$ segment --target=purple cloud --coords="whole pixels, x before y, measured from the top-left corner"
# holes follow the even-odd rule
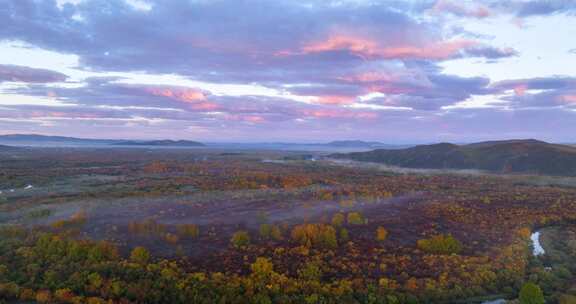
[[[14,82],[37,83],[64,82],[68,77],[68,76],[58,72],[44,69],[40,69],[14,65],[6,65],[0,64],[0,82]]]
[[[138,125],[149,134],[184,136],[192,129],[198,138],[222,135],[232,139],[253,139],[255,131],[263,138],[340,138],[345,137],[400,141],[404,138],[427,141],[473,134],[480,138],[497,129],[502,136],[542,131],[527,125],[524,131],[520,126],[535,121],[544,124],[558,116],[563,124],[573,117],[576,96],[573,77],[546,77],[493,82],[486,76],[473,77],[450,74],[447,67],[461,58],[463,63],[511,62],[523,59],[524,53],[502,45],[494,45],[488,33],[473,33],[460,23],[470,18],[491,20],[492,16],[524,17],[572,12],[574,5],[569,1],[471,1],[437,0],[413,1],[355,1],[285,0],[205,1],[149,0],[150,9],[137,9],[123,0],[100,1],[89,0],[59,6],[56,1],[6,0],[0,12],[0,42],[17,41],[40,49],[78,56],[78,74],[98,75],[87,79],[75,78],[66,85],[54,83],[68,81],[67,76],[59,72],[20,66],[0,65],[0,82],[19,81],[19,86],[0,86],[1,93],[43,98],[43,105],[7,103],[0,108],[0,126],[7,130],[10,125],[22,128],[26,123],[63,132],[67,130],[123,135],[122,127]],[[194,81],[194,86],[154,84],[140,84],[130,73],[148,74],[150,80],[160,73]],[[500,107],[466,109],[458,106],[464,101],[473,102],[478,97],[484,100],[499,99],[507,103]],[[224,84],[254,85],[254,93],[235,94],[207,89]],[[465,75],[484,75],[479,70]],[[544,109],[540,118],[535,109]],[[51,100],[59,106],[48,106]]]

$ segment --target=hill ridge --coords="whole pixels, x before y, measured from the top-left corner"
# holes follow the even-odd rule
[[[405,149],[378,149],[366,152],[358,152],[342,154],[332,154],[331,157],[381,163],[402,167],[411,168],[436,169],[477,169],[491,172],[544,174],[549,175],[576,176],[576,148],[571,146],[549,143],[534,139],[513,139],[515,140],[489,141],[459,145],[448,143],[441,143],[426,145],[420,145]]]

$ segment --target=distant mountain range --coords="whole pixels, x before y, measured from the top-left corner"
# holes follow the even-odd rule
[[[491,141],[462,145],[457,145],[449,143],[443,143],[428,145],[421,145],[409,148],[392,150],[388,149],[381,149],[365,152],[360,152],[333,154],[330,157],[345,159],[382,163],[399,167],[433,169],[478,169],[493,172],[516,173],[530,173],[550,175],[576,176],[576,147],[566,145],[552,144],[532,139],[522,140]]]
[[[0,135],[0,141],[5,142],[16,142],[14,143],[23,142],[50,142],[55,143],[59,142],[64,143],[91,143],[110,144],[115,142],[119,142],[121,140],[97,139],[90,139],[70,137],[56,136],[49,136],[33,134],[12,134],[8,135]]]
[[[356,147],[375,148],[373,149],[380,148],[385,148],[394,149],[398,148],[407,147],[411,145],[395,145],[387,144],[380,142],[372,141],[350,140],[341,140],[339,141],[332,141],[327,143],[323,143],[315,144],[314,145],[326,146],[337,147]]]
[[[10,146],[2,145],[0,145],[0,152],[7,151],[11,151],[19,149],[20,148]]]
[[[113,143],[113,145],[132,146],[163,146],[184,147],[192,147],[205,146],[204,144],[199,142],[186,140],[155,140],[151,141],[124,141]]]
[[[13,134],[11,135],[0,135],[0,144],[20,146],[76,146],[80,147],[85,146],[144,146],[167,147],[196,147],[207,146],[217,149],[248,149],[281,150],[324,151],[333,152],[340,151],[344,152],[359,151],[364,151],[381,148],[392,149],[396,149],[408,147],[408,145],[391,145],[373,141],[349,140],[342,140],[325,143],[293,143],[273,142],[251,143],[234,143],[230,142],[212,143],[203,143],[195,141],[185,140],[142,140],[120,139],[93,139],[58,136],[49,136],[34,134]]]
[[[33,134],[14,134],[10,135],[0,135],[0,143],[11,145],[44,145],[48,146],[53,145],[76,145],[80,146],[84,145],[127,146],[159,146],[182,147],[191,147],[204,146],[204,144],[195,141],[183,140],[126,140],[104,139],[92,139],[57,136],[48,136]]]

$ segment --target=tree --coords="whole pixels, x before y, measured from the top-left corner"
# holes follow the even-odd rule
[[[332,226],[324,224],[302,224],[296,226],[292,229],[291,234],[292,239],[300,244],[309,248],[315,246],[313,247],[332,249],[336,248],[338,244],[337,242],[336,231]]]
[[[183,224],[185,225],[180,225],[178,228],[178,234],[182,237],[189,237],[194,239],[198,237],[200,233],[199,228],[197,225],[193,224]]]
[[[567,294],[564,294],[559,297],[559,304],[576,304],[576,296]]]
[[[272,229],[270,224],[261,224],[259,228],[259,233],[261,238],[265,240],[267,240],[270,238]]]
[[[349,233],[347,229],[345,228],[341,228],[339,232],[339,236],[341,241],[346,242],[348,241],[350,237],[349,238]]]
[[[376,240],[380,242],[382,242],[387,239],[388,233],[388,232],[384,227],[380,226],[379,226],[376,231]]]
[[[282,232],[278,226],[276,225],[272,225],[270,234],[271,234],[272,239],[279,241],[283,239]]]
[[[39,303],[47,303],[51,302],[52,297],[51,296],[51,292],[47,290],[41,290],[36,293],[36,301]]]
[[[146,248],[142,247],[138,246],[140,247],[136,247],[131,251],[130,260],[133,262],[138,264],[143,265],[147,264],[150,259],[150,254]]]
[[[262,257],[258,257],[254,263],[250,265],[250,269],[251,269],[253,275],[260,277],[268,277],[273,271],[273,265],[271,261],[267,258]]]
[[[338,227],[342,226],[345,220],[345,218],[344,214],[340,213],[336,213],[332,218],[331,222],[333,226]]]
[[[347,214],[347,220],[348,224],[355,225],[361,225],[365,224],[365,221],[363,217],[360,213],[356,212],[352,212]]]
[[[427,239],[422,239],[417,241],[417,247],[422,250],[428,253],[437,254],[456,254],[461,252],[462,248],[462,244],[456,239],[451,235],[437,235]]]
[[[298,275],[298,277],[304,280],[309,281],[320,281],[322,274],[321,263],[322,262],[314,260],[316,261],[309,261],[304,264],[302,268],[297,271]]]
[[[235,232],[232,237],[231,240],[232,245],[236,248],[242,248],[248,246],[250,243],[250,236],[248,232],[243,230],[242,230]]]
[[[529,282],[528,282],[523,285],[519,295],[519,299],[521,304],[542,304],[546,303],[544,298],[543,293],[539,286],[533,283]]]
[[[73,292],[68,288],[63,288],[65,289],[59,289],[55,291],[55,298],[58,302],[65,303],[70,303],[75,296]]]

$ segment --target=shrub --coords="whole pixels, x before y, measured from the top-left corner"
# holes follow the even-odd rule
[[[388,235],[388,231],[384,228],[385,227],[379,226],[376,231],[376,240],[380,242],[385,241]]]
[[[422,239],[417,241],[417,247],[422,250],[428,253],[437,254],[456,254],[461,252],[462,248],[462,244],[456,239],[450,235],[437,235],[427,239]]]
[[[150,259],[150,254],[146,248],[142,247],[135,247],[131,252],[130,257],[130,261],[137,264],[144,265],[148,263]]]
[[[79,211],[75,213],[68,219],[59,220],[52,223],[51,226],[56,229],[79,227],[85,224],[87,220],[87,215],[85,211]]]
[[[298,270],[298,277],[306,281],[318,281],[320,280],[322,276],[322,272],[321,265],[320,261],[310,261],[306,263],[305,263],[302,268]]]
[[[36,293],[36,301],[39,303],[47,303],[51,302],[52,298],[51,296],[51,292],[47,290],[41,290]]]
[[[36,300],[36,295],[34,291],[34,290],[27,288],[23,289],[22,289],[20,293],[20,300],[25,301]]]
[[[63,288],[65,289],[59,289],[55,291],[55,298],[58,302],[65,303],[71,303],[73,298],[75,297],[74,293],[69,289],[67,288]]]
[[[332,218],[331,222],[333,226],[338,227],[342,226],[344,224],[345,218],[344,214],[340,213],[336,213]]]
[[[272,231],[271,225],[267,224],[261,224],[259,228],[259,233],[261,238],[264,239],[269,239],[271,236],[271,229]]]
[[[231,239],[231,241],[232,245],[236,248],[242,248],[248,246],[250,243],[250,236],[248,232],[243,230],[234,233]]]
[[[270,234],[271,234],[272,239],[279,241],[283,239],[281,228],[276,225],[272,225]]]
[[[182,237],[187,237],[192,238],[194,239],[199,237],[200,231],[198,226],[194,224],[186,224],[178,226],[178,234]]]
[[[339,232],[340,241],[341,240],[345,242],[349,240],[349,233],[347,229],[345,228],[341,228]]]
[[[365,224],[365,220],[361,214],[357,212],[352,212],[347,215],[347,220],[348,224],[355,225],[360,225]]]
[[[166,233],[164,236],[164,240],[169,243],[172,244],[176,244],[178,243],[180,239],[178,235],[171,233]]]

